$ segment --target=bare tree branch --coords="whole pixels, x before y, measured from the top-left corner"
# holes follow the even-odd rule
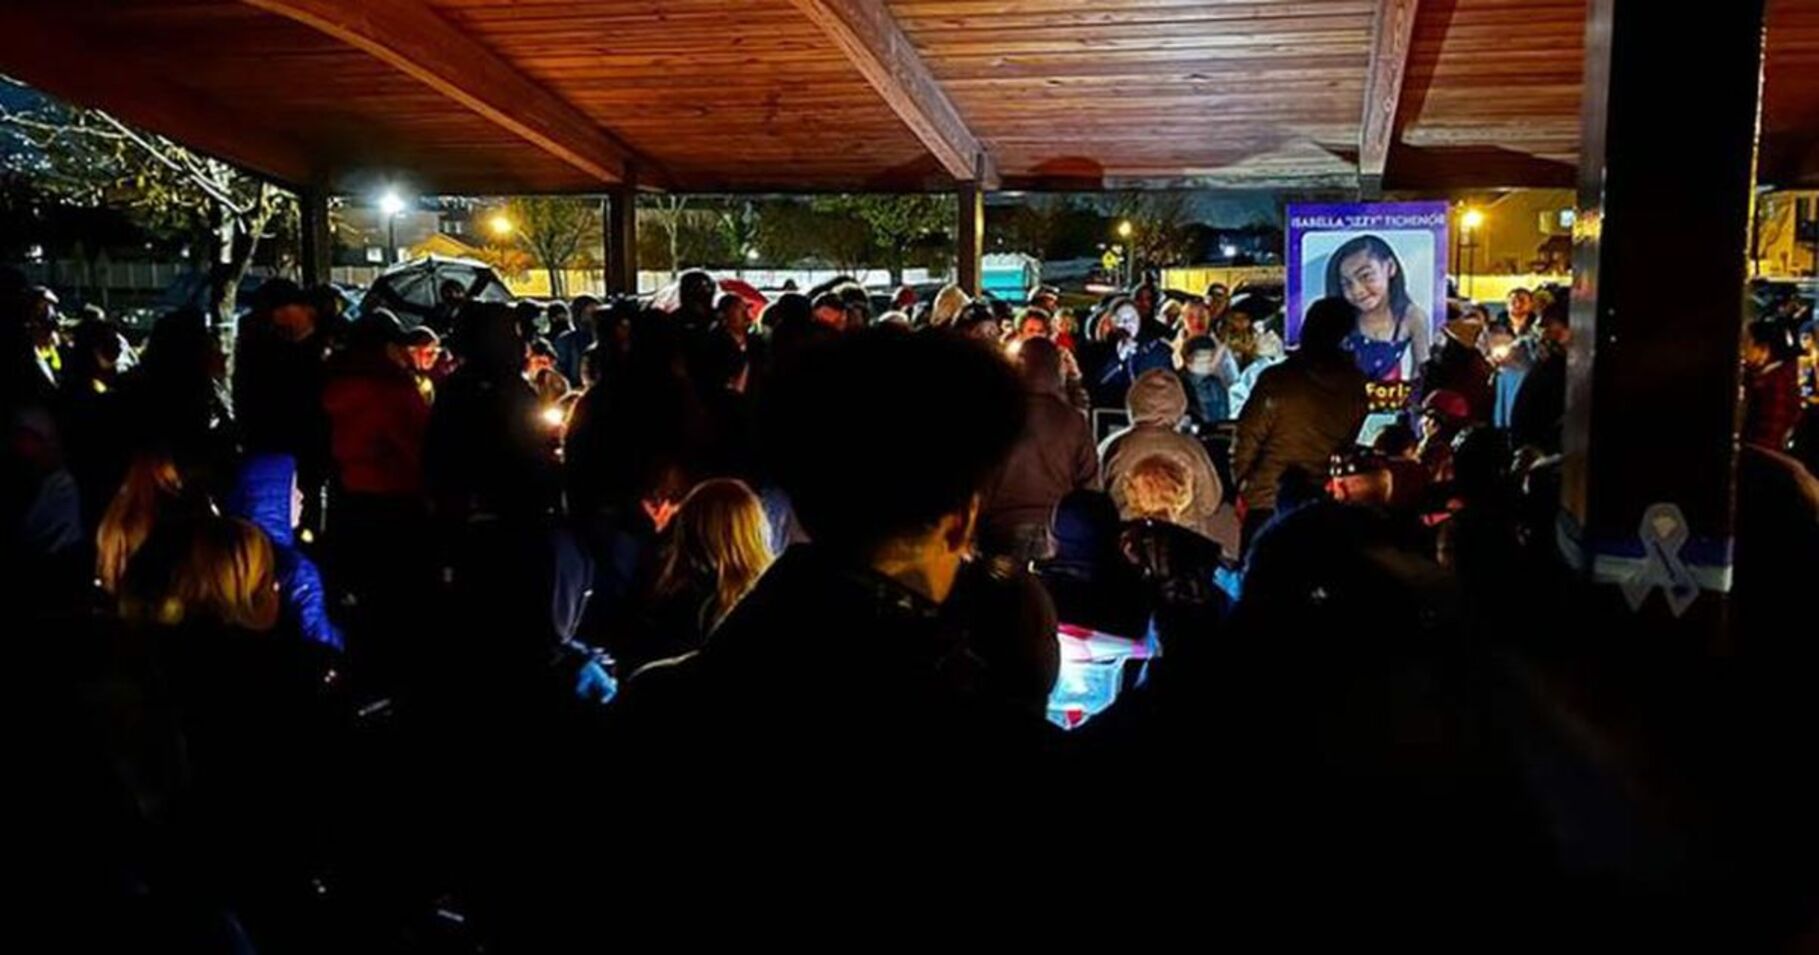
[[[27,114],[15,112],[0,105],[0,122],[24,130],[40,131],[48,135],[45,141],[31,140],[33,144],[41,147],[55,141],[62,136],[72,133],[80,133],[94,138],[118,140],[126,138],[117,134],[83,125],[58,124],[36,119]]]
[[[187,150],[171,149],[177,158],[109,114],[97,111],[101,117],[128,140],[138,146],[160,163],[173,171],[187,176],[212,199],[243,221],[251,210],[237,202],[229,190],[219,182],[185,165],[185,162],[194,162],[194,155]]]

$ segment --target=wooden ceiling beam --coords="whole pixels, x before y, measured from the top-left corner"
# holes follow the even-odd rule
[[[977,182],[988,189],[997,187],[998,175],[986,150],[969,128],[890,12],[885,0],[792,0],[797,8],[821,29],[918,138],[947,173],[960,182]]]
[[[242,0],[248,5],[296,21],[336,38],[396,68],[564,162],[607,184],[625,181],[628,167],[636,166],[638,182],[661,184],[663,175],[594,121],[417,0]]]
[[[36,8],[29,11],[13,5],[0,5],[0,61],[6,73],[71,103],[101,109],[119,119],[293,188],[315,183],[323,171],[299,142],[256,118],[226,108],[211,99],[164,79],[162,70],[129,51],[104,47],[53,15]],[[121,75],[131,76],[131,82],[121,82]]]
[[[1390,149],[1396,137],[1396,123],[1419,4],[1417,0],[1379,0],[1374,21],[1372,45],[1365,88],[1358,157],[1360,194],[1367,199],[1380,196]]]

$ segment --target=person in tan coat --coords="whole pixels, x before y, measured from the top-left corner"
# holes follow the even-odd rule
[[[1137,462],[1152,455],[1162,454],[1178,462],[1189,476],[1193,492],[1192,504],[1182,517],[1181,525],[1210,537],[1213,533],[1212,520],[1223,499],[1224,490],[1208,452],[1198,440],[1177,430],[1188,411],[1188,399],[1177,375],[1169,370],[1152,370],[1139,376],[1127,395],[1127,408],[1133,424],[1107,438],[1099,448],[1103,480],[1125,520],[1133,519],[1130,503],[1123,497],[1121,477]]]

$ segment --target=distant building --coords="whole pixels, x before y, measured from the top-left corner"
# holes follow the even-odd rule
[[[373,203],[344,204],[336,208],[334,219],[336,245],[335,264],[355,266],[388,264],[409,255],[409,250],[439,235],[453,237],[465,243],[476,241],[472,235],[476,227],[472,201],[453,197],[436,197],[417,200],[395,216],[389,233],[385,214]],[[391,254],[387,255],[387,242],[395,240],[396,245]]]
[[[1512,190],[1485,204],[1477,205],[1484,215],[1483,224],[1469,233],[1454,237],[1453,274],[1462,274],[1468,270],[1477,275],[1560,275],[1571,271],[1571,238],[1577,197],[1572,190]]]
[[[1460,275],[1469,270],[1479,276],[1563,275],[1571,272],[1573,217],[1577,198],[1571,190],[1516,190],[1473,206],[1483,212],[1483,225],[1466,236],[1455,235],[1453,272]],[[1814,274],[1815,239],[1819,239],[1819,190],[1788,190],[1763,193],[1758,199],[1756,214],[1757,233],[1753,249],[1754,275],[1773,278],[1807,277]]]
[[[1754,275],[1773,278],[1809,277],[1815,274],[1815,243],[1819,241],[1819,190],[1790,190],[1765,193],[1758,198],[1756,213],[1757,232],[1754,247]]]

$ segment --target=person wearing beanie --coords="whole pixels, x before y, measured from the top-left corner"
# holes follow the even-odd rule
[[[1483,322],[1474,318],[1461,318],[1448,321],[1443,327],[1440,346],[1424,368],[1421,387],[1428,393],[1443,391],[1451,392],[1465,402],[1467,410],[1465,416],[1470,422],[1485,423],[1490,421],[1496,399],[1493,381],[1494,371],[1480,346],[1484,339],[1486,328]]]

